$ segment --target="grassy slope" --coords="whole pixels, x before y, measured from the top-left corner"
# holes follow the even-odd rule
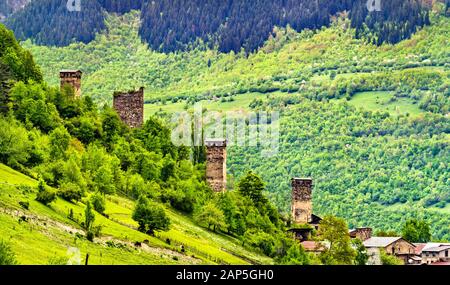
[[[73,210],[75,219],[82,220],[85,206],[81,203],[74,204],[59,199],[48,207],[34,201],[35,193],[19,190],[18,185],[36,186],[36,181],[5,166],[0,164],[0,239],[9,240],[21,264],[46,264],[52,261],[67,257],[69,247],[74,247],[80,249],[82,261],[89,252],[89,264],[192,264],[204,263],[213,264],[217,263],[234,264],[263,263],[271,263],[271,259],[249,251],[241,247],[238,241],[228,236],[212,233],[195,225],[191,219],[169,209],[173,229],[166,233],[160,233],[155,237],[151,237],[135,230],[136,223],[130,218],[134,202],[115,196],[108,197],[107,206],[108,219],[100,215],[96,215],[96,225],[103,225],[102,236],[93,243],[89,242],[83,238],[76,238],[76,232],[81,232],[79,225],[67,218],[69,210]],[[28,212],[19,207],[19,201],[27,201],[31,204]],[[131,244],[148,240],[148,246],[137,248]],[[32,218],[25,222],[18,222],[22,214]],[[187,252],[183,254],[179,253],[181,244],[185,244]],[[115,245],[124,246],[106,246],[108,240],[113,240]],[[165,242],[167,238],[171,240],[171,246]]]
[[[400,115],[409,114],[412,116],[416,116],[420,114],[424,113],[424,111],[420,109],[418,105],[413,103],[409,98],[402,98],[397,101],[391,102],[390,100],[393,96],[393,92],[377,91],[371,92],[361,92],[354,95],[349,102],[350,105],[367,110],[374,111],[386,111],[393,115]],[[340,102],[347,100],[345,98],[334,100]]]

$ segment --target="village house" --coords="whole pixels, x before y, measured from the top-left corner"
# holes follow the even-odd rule
[[[415,245],[405,240],[401,237],[371,237],[363,242],[369,254],[369,264],[380,265],[376,253],[383,249],[388,255],[393,255],[402,260],[404,264],[416,264],[421,263],[419,259],[416,255]]]
[[[325,250],[329,249],[329,244],[325,242],[313,241],[302,241],[301,244],[303,248],[304,248],[306,252],[319,253],[324,252]]]
[[[448,243],[444,244],[434,243],[427,243],[423,248],[421,252],[422,264],[436,265],[445,264],[450,265],[450,244]]]
[[[360,227],[362,228],[351,229],[349,230],[349,234],[352,239],[358,238],[359,239],[364,242],[372,237],[372,232],[373,232],[372,228],[366,227]]]

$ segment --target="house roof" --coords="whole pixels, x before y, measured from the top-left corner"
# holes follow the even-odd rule
[[[416,255],[420,255],[425,247],[426,247],[427,244],[425,243],[414,243],[415,249],[415,253]]]
[[[421,252],[439,252],[450,249],[450,246],[438,246],[440,247],[434,247],[425,249]]]
[[[386,247],[395,242],[403,238],[400,237],[373,237],[363,242],[364,246],[367,247],[371,247],[382,248]]]
[[[321,242],[311,241],[304,241],[300,243],[306,251],[324,251],[325,249],[325,248],[324,244],[320,243]]]
[[[211,139],[206,139],[205,141],[205,145],[209,147],[214,146],[226,146],[227,144],[227,140],[222,138],[216,139],[218,138],[215,138]]]
[[[437,266],[441,265],[442,266],[449,266],[450,264],[450,262],[434,262],[436,263],[432,263],[429,265]]]
[[[349,229],[349,234],[351,233],[355,233],[362,230],[372,230],[372,228],[368,227],[357,227],[359,228]]]
[[[430,248],[445,246],[450,246],[450,243],[427,243],[425,247],[424,247],[422,251],[425,250],[429,249]]]
[[[314,180],[310,177],[294,177],[290,180],[297,180],[308,181],[312,181]]]
[[[308,224],[318,224],[322,219],[322,218],[316,215],[312,214],[311,217],[311,222]]]
[[[60,73],[82,73],[82,71],[80,70],[74,70],[66,69],[64,70],[60,70]]]

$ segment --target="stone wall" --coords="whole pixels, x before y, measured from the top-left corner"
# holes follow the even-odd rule
[[[308,223],[312,221],[312,193],[313,183],[312,179],[307,178],[305,179],[297,178],[293,178],[291,182],[292,184],[292,216],[294,223],[303,224]]]
[[[373,232],[372,228],[357,228],[353,230],[352,230],[350,234],[351,238],[357,238],[361,240],[361,241],[365,241],[371,238],[372,236],[372,232]]]
[[[75,98],[81,98],[81,82],[82,72],[79,70],[62,70],[64,71],[60,71],[60,86],[61,90],[67,85],[71,86],[74,90]]]
[[[206,140],[205,143],[207,153],[206,156],[206,173],[207,181],[210,186],[214,192],[224,192],[226,189],[226,160],[227,156],[226,149],[226,140],[219,139],[221,140]]]
[[[387,254],[394,255],[398,258],[402,260],[406,265],[410,256],[414,256],[415,254],[415,248],[412,244],[408,242],[403,239],[401,239],[386,247],[385,250]]]
[[[131,128],[136,128],[142,126],[144,121],[144,88],[140,88],[138,91],[122,92],[118,92],[114,94],[113,106],[123,122]]]

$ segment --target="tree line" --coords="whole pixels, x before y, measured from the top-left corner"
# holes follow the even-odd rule
[[[396,43],[411,36],[419,28],[429,24],[428,11],[420,0],[407,1],[401,0],[383,1],[382,11],[370,12],[367,8],[367,0],[316,1],[300,0],[262,0],[254,1],[236,0],[214,1],[172,1],[168,0],[152,1],[134,1],[100,0],[83,2],[80,12],[71,12],[67,10],[65,0],[34,1],[8,19],[6,23],[13,30],[19,39],[31,38],[38,44],[47,45],[66,46],[73,42],[91,42],[99,31],[106,29],[104,12],[126,13],[133,9],[141,10],[141,23],[139,34],[154,50],[169,52],[188,49],[202,42],[223,52],[238,52],[243,49],[250,53],[263,46],[266,41],[273,32],[274,26],[283,27],[289,26],[298,31],[306,29],[314,30],[330,24],[332,16],[345,11],[349,11],[353,27],[357,29],[357,36],[366,38],[375,44]]]

